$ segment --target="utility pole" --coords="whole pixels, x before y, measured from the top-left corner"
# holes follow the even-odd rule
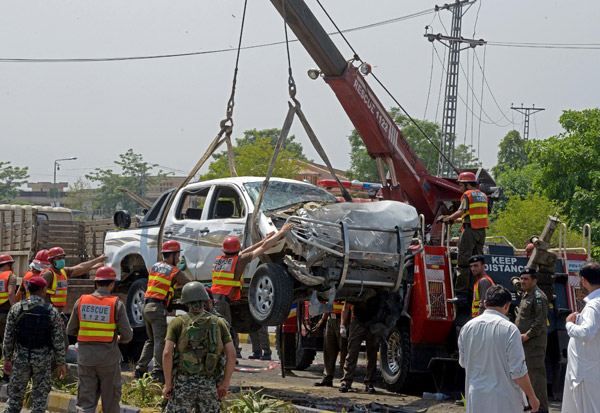
[[[470,6],[477,0],[457,0],[453,3],[435,7],[435,11],[444,10],[448,10],[452,12],[452,19],[451,36],[446,36],[441,34],[425,33],[425,35],[431,43],[436,40],[449,48],[446,76],[446,80],[444,104],[442,123],[442,134],[440,146],[440,150],[452,163],[454,160],[454,154],[456,135],[456,123],[458,92],[458,85],[460,65],[460,52],[470,47],[473,48],[487,43],[483,39],[466,39],[461,36],[462,18]],[[450,177],[455,171],[440,153],[438,160],[438,168],[437,175],[441,177]],[[464,6],[468,6],[463,12]],[[465,43],[466,47],[460,47]]]
[[[532,105],[532,107],[523,107],[523,104],[521,104],[521,107],[514,107],[511,102],[511,109],[516,111],[524,116],[524,121],[523,138],[526,144],[529,139],[529,120],[530,116],[538,112],[545,110],[545,108],[535,108],[535,105]],[[524,143],[522,151],[522,156],[521,167],[525,166],[526,160],[525,145]]]

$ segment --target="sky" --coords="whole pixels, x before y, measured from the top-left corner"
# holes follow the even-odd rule
[[[114,167],[113,161],[130,148],[175,175],[187,175],[217,133],[230,96],[236,51],[164,59],[75,63],[13,63],[1,59],[64,58],[100,58],[170,54],[236,48],[243,9],[243,0],[193,1],[135,0],[121,1],[61,0],[0,2],[0,137],[3,161],[10,160],[14,166],[29,166],[30,181],[52,181],[54,159],[74,157],[78,160],[63,162],[56,180],[72,182],[96,168]],[[544,139],[562,132],[557,120],[564,109],[598,108],[600,50],[506,47],[490,45],[461,53],[464,74],[459,81],[460,102],[457,117],[457,143],[473,143],[485,167],[495,165],[498,143],[513,127],[522,132],[522,116],[510,110],[511,104],[546,108],[531,118],[530,138]],[[436,43],[435,49],[423,36],[427,24],[435,34],[450,30],[451,14],[446,10],[346,34],[349,41],[363,60],[373,65],[373,71],[412,116],[440,122],[443,45]],[[492,42],[543,43],[600,43],[596,20],[600,13],[600,2],[479,0],[464,14],[462,35]],[[287,58],[284,44],[241,51],[234,112],[234,138],[249,129],[281,128],[287,111]],[[298,100],[335,168],[349,168],[348,136],[354,127],[324,80],[310,80],[305,72],[315,65],[299,43],[289,44]],[[353,28],[433,9],[437,2],[428,0],[324,0],[320,1],[341,29]],[[249,0],[242,45],[248,46],[284,40],[283,20],[269,0]],[[303,146],[308,157],[321,162],[297,120],[290,131]],[[328,32],[335,31],[314,0],[305,0]],[[395,103],[370,78],[366,78],[386,108]],[[339,36],[332,36],[344,56],[351,58],[353,54]],[[482,86],[482,67],[488,86]],[[483,107],[481,127],[479,101]]]

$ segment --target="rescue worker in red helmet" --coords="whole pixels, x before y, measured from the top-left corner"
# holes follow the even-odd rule
[[[29,266],[30,270],[25,273],[22,280],[21,284],[18,289],[16,295],[17,301],[24,299],[29,298],[28,283],[29,279],[35,276],[39,276],[42,272],[50,267],[50,263],[48,259],[48,249],[42,249],[36,253],[35,258]]]
[[[145,323],[148,338],[145,343],[135,369],[135,378],[141,378],[147,372],[149,363],[153,361],[152,377],[161,382],[165,382],[162,364],[162,357],[167,329],[167,309],[174,295],[176,286],[182,286],[191,281],[177,265],[180,261],[181,246],[176,240],[170,240],[163,243],[161,251],[163,260],[154,264],[149,271],[147,288],[142,309],[142,313]]]
[[[4,336],[8,313],[12,305],[16,303],[16,293],[17,277],[13,274],[14,260],[11,255],[5,254],[0,255],[0,341],[3,340]],[[3,371],[3,379],[7,382],[8,376]]]
[[[212,280],[212,290],[215,308],[227,321],[232,326],[232,318],[230,304],[241,299],[241,293],[244,268],[253,260],[261,256],[270,249],[286,234],[293,228],[292,224],[286,222],[276,234],[270,233],[264,239],[253,245],[241,251],[241,245],[239,239],[234,236],[230,236],[226,237],[223,243],[222,250],[224,254],[217,257],[213,263]],[[237,357],[241,357],[239,349],[239,341],[236,333],[234,336],[234,343],[237,353]]]
[[[130,342],[133,337],[133,331],[129,322],[124,304],[118,297],[111,294],[115,286],[117,278],[115,270],[111,267],[104,266],[98,269],[94,278],[96,290],[93,294],[84,294],[76,302],[67,325],[67,334],[77,336],[78,346],[77,358],[78,368],[78,387],[76,407],[80,410],[86,412],[95,412],[100,396],[102,400],[102,410],[106,412],[120,412],[119,402],[121,397],[121,371],[120,367],[121,355],[118,345]]]
[[[68,286],[67,279],[84,275],[90,271],[101,267],[107,257],[104,254],[97,258],[84,262],[80,263],[73,267],[65,267],[65,261],[66,253],[62,247],[54,247],[49,249],[48,254],[48,260],[51,266],[39,275],[47,282],[46,296],[45,298],[46,302],[52,303],[61,314],[67,303],[67,294]]]
[[[455,291],[456,297],[453,302],[466,304],[471,302],[475,279],[469,268],[469,260],[473,255],[482,255],[488,224],[488,202],[486,194],[479,190],[475,174],[471,172],[462,172],[458,178],[458,183],[463,194],[461,198],[459,209],[451,215],[443,217],[443,223],[452,223],[458,219],[462,218],[462,227],[458,244],[457,273],[455,284]]]

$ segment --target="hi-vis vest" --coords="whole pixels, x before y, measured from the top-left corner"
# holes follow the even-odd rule
[[[175,374],[204,375],[214,375],[219,361],[219,356],[222,352],[224,347],[222,342],[221,333],[218,324],[219,317],[206,312],[200,313],[189,313],[182,315],[183,325],[176,347],[175,358]]]
[[[116,324],[115,317],[117,296],[108,296],[96,297],[92,295],[82,295],[79,301],[78,312],[80,325],[77,340],[83,342],[112,342],[115,336]]]
[[[335,301],[333,305],[333,313],[336,314],[342,314],[342,312],[344,304],[343,302]]]
[[[471,228],[476,229],[489,228],[488,219],[488,203],[487,196],[482,192],[478,190],[466,190],[463,196],[467,196],[469,203],[469,209],[462,215],[463,221],[466,216],[470,216],[470,222]],[[462,202],[462,196],[460,201]]]
[[[474,285],[474,298],[472,302],[472,317],[475,317],[479,315],[479,310],[481,298],[479,294],[478,286],[479,282],[482,278],[486,278],[491,284],[491,285],[495,285],[493,281],[488,275],[484,274],[478,279]]]
[[[240,278],[240,280],[234,280],[235,274],[235,270],[239,256],[231,256],[221,255],[216,258],[213,264],[212,279],[212,287],[211,287],[213,294],[221,294],[229,296],[229,295],[234,287],[236,289],[231,297],[231,301],[235,301],[241,299],[241,293],[243,274]]]
[[[171,265],[163,261],[154,264],[151,268],[149,273],[147,289],[145,295],[146,298],[153,298],[165,301],[165,305],[168,306],[170,301],[174,294],[176,285],[173,281],[174,277],[179,270],[179,268]]]
[[[52,303],[57,307],[65,307],[67,303],[67,290],[68,288],[66,271],[62,268],[59,273],[53,268],[49,268],[53,275],[53,279],[50,288],[47,288],[46,292],[50,297]]]
[[[31,271],[27,271],[23,277],[21,288],[22,293],[24,291],[25,296],[21,298],[25,298],[25,299],[30,297],[30,294],[28,286],[28,280],[34,276],[37,275],[41,275],[41,273],[36,274],[34,273],[30,270]]]
[[[11,274],[12,276],[12,272],[9,270],[10,271],[5,271],[1,273],[0,274],[0,305],[1,305],[8,301],[8,281]]]

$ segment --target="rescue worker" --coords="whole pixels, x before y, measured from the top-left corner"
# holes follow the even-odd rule
[[[65,353],[62,320],[56,308],[44,301],[46,282],[43,278],[36,276],[29,279],[30,298],[26,299],[15,304],[11,309],[9,313],[3,345],[4,368],[11,376],[8,391],[8,400],[5,412],[14,413],[21,411],[27,385],[30,379],[34,379],[31,393],[33,401],[32,413],[41,413],[47,411],[48,397],[51,389],[50,378],[52,361],[55,360],[58,367],[58,374],[61,379],[66,375]]]
[[[16,295],[17,301],[19,301],[25,298],[29,298],[29,292],[27,288],[29,279],[34,276],[40,276],[42,272],[50,267],[50,263],[48,260],[48,250],[42,249],[36,253],[36,255],[34,259],[30,265],[30,270],[25,273],[23,277],[22,282],[17,291]]]
[[[352,316],[349,331],[347,356],[344,368],[344,374],[341,380],[340,392],[348,392],[352,385],[362,341],[364,340],[366,344],[367,370],[364,381],[365,385],[365,391],[371,394],[375,394],[374,384],[377,378],[377,338],[371,331],[370,327],[377,315],[380,297],[376,295],[363,302],[354,304],[352,312]],[[342,312],[342,316],[340,324],[340,335],[347,336],[347,329],[346,325],[350,311],[350,304],[345,302]]]
[[[162,364],[162,356],[167,328],[167,309],[178,285],[182,286],[190,281],[177,265],[180,261],[180,254],[182,250],[179,243],[173,239],[163,243],[161,251],[163,260],[154,264],[150,270],[148,278],[148,285],[145,295],[142,313],[145,323],[148,338],[145,343],[135,369],[135,377],[140,378],[147,372],[149,363],[153,360],[152,377],[164,384],[164,378]]]
[[[340,368],[343,373],[348,347],[348,341],[347,337],[342,337],[340,329],[344,303],[336,301],[333,306],[333,312],[324,314],[317,324],[316,328],[321,328],[325,323],[325,334],[323,346],[324,370],[324,376],[321,381],[314,383],[314,386],[320,387],[324,386],[328,387],[332,387],[334,378],[338,353],[340,354]]]
[[[548,300],[545,294],[537,285],[537,275],[534,268],[524,268],[520,275],[520,284],[522,292],[521,300],[517,311],[515,323],[521,333],[521,337],[523,345],[527,367],[532,386],[536,395],[540,402],[539,412],[548,412],[547,384],[545,360],[547,341],[547,332]]]
[[[457,271],[455,286],[455,291],[456,297],[452,302],[460,303],[465,302],[470,302],[474,283],[475,281],[471,273],[468,260],[474,255],[482,255],[488,224],[488,203],[487,196],[477,188],[477,180],[475,176],[472,172],[463,172],[458,177],[458,184],[463,194],[461,198],[459,209],[451,215],[443,217],[443,223],[451,223],[460,218],[462,219],[462,226],[458,244]]]
[[[163,397],[168,400],[167,413],[191,412],[216,413],[220,412],[220,400],[224,398],[227,394],[231,377],[235,367],[235,350],[227,325],[223,319],[203,310],[209,298],[204,286],[196,280],[185,285],[182,291],[181,302],[188,307],[189,312],[172,320],[168,328],[163,356],[163,364],[165,376],[165,384],[163,388]],[[220,379],[217,367],[220,354],[225,351],[226,361],[223,378]]]
[[[261,241],[241,251],[241,245],[239,239],[234,236],[229,236],[225,238],[222,247],[223,255],[217,256],[213,264],[212,279],[212,290],[216,309],[220,314],[224,316],[228,323],[232,326],[232,318],[230,304],[241,299],[241,292],[244,269],[251,261],[261,256],[275,245],[279,240],[282,237],[292,229],[292,224],[286,222],[276,234],[270,233]],[[234,332],[234,345],[237,350],[240,346]],[[238,353],[238,358],[242,355]]]
[[[13,274],[14,260],[11,255],[5,254],[0,256],[0,338],[3,338],[7,320],[7,316],[12,305],[16,304],[16,291],[17,277]]]
[[[41,277],[45,279],[48,287],[46,293],[46,302],[52,303],[61,314],[67,303],[68,278],[77,277],[85,274],[94,269],[101,267],[106,257],[104,254],[99,257],[86,262],[83,262],[73,267],[65,267],[65,260],[66,254],[62,247],[54,247],[49,249],[48,254],[48,260],[51,264],[49,268],[41,273]]]
[[[484,303],[484,299],[487,289],[494,284],[493,279],[484,273],[486,269],[484,255],[475,255],[469,259],[470,270],[476,279],[474,286],[472,309],[472,318],[482,314],[485,310]]]
[[[249,356],[249,359],[259,359],[265,361],[271,360],[272,352],[270,346],[270,340],[267,326],[263,326],[257,331],[253,332],[249,334],[252,346],[252,355]]]
[[[82,295],[76,302],[67,326],[67,334],[77,336],[78,346],[77,358],[78,370],[78,386],[76,406],[80,412],[95,413],[99,397],[102,399],[102,412],[120,412],[121,384],[121,372],[120,363],[122,358],[118,345],[128,343],[133,337],[133,331],[128,320],[124,304],[117,296],[111,295],[117,279],[115,270],[111,267],[101,267],[96,272],[94,279],[96,291],[92,294]]]

